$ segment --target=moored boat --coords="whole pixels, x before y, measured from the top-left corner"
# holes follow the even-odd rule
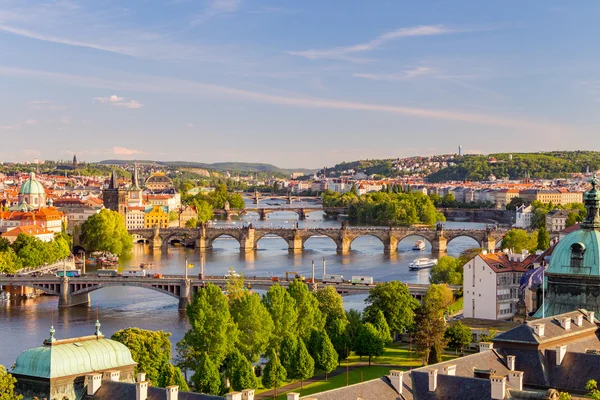
[[[430,268],[437,264],[438,260],[436,259],[422,258],[418,258],[409,264],[409,269],[412,270],[418,270]]]

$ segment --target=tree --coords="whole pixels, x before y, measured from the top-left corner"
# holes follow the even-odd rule
[[[444,256],[439,259],[436,265],[433,266],[430,273],[430,283],[441,284],[439,283],[444,283],[452,285],[461,285],[463,282],[463,269],[459,259],[449,256]]]
[[[415,324],[416,332],[414,336],[414,342],[417,350],[426,364],[436,363],[441,361],[441,350],[445,343],[444,332],[445,334],[446,326],[444,319],[440,315],[439,311],[435,310],[431,310],[422,306],[417,311],[415,319]],[[434,353],[435,359],[431,356],[431,351],[434,346],[436,349]]]
[[[373,324],[379,333],[386,346],[392,342],[392,338],[389,327],[381,310],[377,310],[374,315],[365,314],[365,321],[370,322]]]
[[[520,207],[525,204],[525,200],[523,198],[516,196],[518,197],[513,197],[507,205],[505,206],[506,210],[513,211],[514,211],[519,207]]]
[[[262,302],[258,294],[245,292],[241,297],[232,301],[230,307],[233,320],[237,325],[240,334],[238,337],[238,347],[242,353],[252,362],[257,362],[268,346],[273,330],[273,322],[268,311]]]
[[[350,309],[347,313],[348,324],[346,328],[348,341],[349,349],[354,350],[356,349],[358,334],[363,323],[361,313],[354,309]],[[346,350],[344,353],[344,358],[346,355]]]
[[[177,385],[181,391],[189,391],[189,388],[185,378],[181,371],[178,367],[174,366],[169,362],[165,362],[161,368],[160,368],[158,381],[156,382],[156,386],[161,387],[166,387],[168,386]]]
[[[299,339],[296,348],[296,354],[292,361],[292,369],[290,372],[290,377],[301,380],[301,388],[303,388],[303,381],[313,376],[314,372],[315,363],[313,359],[309,353],[303,340]]]
[[[11,249],[10,241],[7,239],[3,237],[0,237],[0,252],[4,252],[9,250],[10,249]]]
[[[346,313],[343,306],[343,301],[341,296],[333,286],[327,286],[316,291],[316,297],[318,301],[319,307],[325,318],[325,329],[329,332],[336,320],[347,321]]]
[[[538,230],[537,241],[537,249],[540,250],[545,250],[549,248],[550,246],[550,236],[545,226],[541,226]]]
[[[311,292],[306,284],[299,280],[295,280],[290,283],[288,290],[291,296],[296,302],[296,308],[298,312],[297,327],[298,336],[303,340],[308,340],[313,328],[319,330],[323,329],[325,324],[325,318],[319,307],[319,303],[313,292]]]
[[[190,218],[192,219],[187,220],[185,224],[185,227],[188,228],[192,228],[192,229],[197,227],[198,220],[194,218]]]
[[[315,368],[319,370],[324,371],[327,379],[327,374],[334,370],[338,364],[338,355],[329,337],[325,331],[317,331],[316,329],[312,331],[309,343],[309,352],[314,360]]]
[[[465,325],[460,321],[454,324],[447,327],[444,335],[448,342],[449,347],[454,348],[457,353],[460,348],[462,354],[464,357],[464,349],[471,344],[472,340],[472,333],[471,328]]]
[[[283,382],[286,380],[287,374],[286,370],[281,364],[276,354],[274,349],[271,349],[269,356],[269,360],[265,366],[264,371],[263,369],[262,383],[265,388],[281,387]]]
[[[179,214],[177,211],[173,210],[168,212],[168,218],[169,222],[175,221],[179,219]]]
[[[423,299],[423,306],[427,308],[432,312],[438,311],[441,316],[447,311],[448,307],[453,301],[453,294],[451,289],[445,284],[433,284],[429,286],[429,287]]]
[[[181,372],[178,367],[173,367],[170,362],[171,358],[171,343],[169,338],[171,333],[163,331],[153,331],[136,328],[129,328],[115,332],[110,338],[125,345],[131,351],[132,359],[138,363],[134,372],[145,372],[148,378],[155,386],[164,387],[170,385],[176,380],[180,380]]]
[[[11,374],[7,372],[4,366],[0,365],[0,400],[19,400],[23,399],[23,395],[17,395],[14,393],[15,385],[17,381]]]
[[[230,380],[231,387],[236,391],[240,391],[244,389],[257,388],[259,384],[258,378],[257,378],[252,365],[248,359],[241,354],[238,349],[234,349],[232,353],[227,358],[225,362],[226,370],[225,374]]]
[[[214,218],[213,208],[210,203],[204,200],[198,200],[194,202],[194,206],[196,210],[197,214],[197,222],[206,222]]]
[[[348,330],[347,328],[350,323],[346,320],[337,319],[333,321],[333,325],[329,327],[328,335],[336,353],[338,356],[338,364],[344,358],[351,347],[351,343],[348,334]]]
[[[568,215],[565,222],[565,226],[568,227],[575,225],[578,221],[578,215],[576,212],[572,212],[568,214]]]
[[[294,332],[287,332],[283,338],[281,342],[280,349],[280,361],[286,370],[292,371],[293,361],[296,355],[297,351],[298,339]]]
[[[360,356],[369,356],[369,367],[371,364],[371,357],[383,355],[385,348],[385,343],[380,333],[374,325],[368,322],[367,322],[360,326],[355,347],[356,354]]]
[[[572,399],[571,395],[567,392],[560,392],[559,395],[559,399],[557,400],[572,400]]]
[[[586,384],[586,390],[588,390],[587,396],[588,396],[595,400],[600,400],[600,391],[597,384],[596,380],[590,379]]]
[[[270,287],[266,294],[263,297],[263,302],[270,314],[274,324],[273,334],[270,346],[277,347],[287,332],[296,332],[297,326],[298,313],[296,307],[295,301],[284,287],[277,284]]]
[[[0,273],[14,273],[22,267],[21,260],[17,256],[13,250],[9,248],[8,250],[4,251],[0,251]]]
[[[133,241],[126,228],[124,219],[118,212],[103,208],[100,212],[91,216],[82,224],[80,242],[89,251],[101,251],[110,252],[118,255],[130,253]]]
[[[496,330],[491,328],[491,329],[488,330],[489,334],[485,334],[480,336],[480,342],[489,342],[494,338],[497,333],[497,331]]]
[[[222,293],[220,288],[210,283],[203,289],[198,291],[186,311],[189,321],[190,329],[186,332],[179,348],[180,353],[184,354],[185,366],[196,370],[201,357],[207,354],[218,368],[226,357],[230,353],[237,340],[238,333],[236,325],[231,317],[226,296]]]
[[[221,379],[217,365],[212,360],[207,353],[203,352],[199,358],[197,366],[191,380],[193,383],[196,391],[207,394],[219,395],[221,384]]]
[[[532,252],[536,251],[537,246],[537,232],[528,233],[521,229],[510,229],[502,240],[502,247],[505,249],[510,249],[516,253],[521,253],[523,249]]]
[[[365,309],[365,313],[368,314],[377,310],[382,311],[390,328],[394,333],[398,333],[402,332],[413,324],[415,314],[414,310],[418,307],[419,303],[411,295],[406,285],[398,281],[390,281],[370,289],[369,295],[365,301],[368,305]]]

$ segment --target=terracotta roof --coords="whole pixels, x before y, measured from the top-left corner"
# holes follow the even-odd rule
[[[485,261],[488,266],[497,273],[510,272],[525,272],[528,268],[535,260],[537,256],[534,254],[529,255],[525,260],[521,262],[517,261],[510,261],[508,256],[504,253],[499,252],[497,253],[479,254],[478,256]]]
[[[37,225],[26,225],[24,226],[20,226],[12,229],[6,232],[1,235],[3,237],[15,237],[22,233],[24,233],[33,236],[41,235],[46,234],[53,234],[53,232],[48,230],[41,226]]]

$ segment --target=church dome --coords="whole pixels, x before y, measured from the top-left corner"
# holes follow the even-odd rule
[[[41,195],[45,194],[45,190],[43,186],[39,181],[35,179],[35,173],[31,172],[29,177],[21,186],[19,194],[22,195]]]

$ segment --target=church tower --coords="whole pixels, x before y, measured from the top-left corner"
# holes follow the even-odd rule
[[[137,164],[134,167],[134,172],[132,178],[132,182],[127,194],[127,200],[128,206],[138,206],[138,207],[143,205],[142,198],[142,190],[139,185],[139,180]]]
[[[73,160],[72,164],[73,170],[76,170],[78,166],[78,164],[77,159],[75,154],[74,153]]]
[[[102,191],[103,199],[105,208],[118,212],[124,216],[127,203],[127,194],[126,190],[120,188],[116,172],[113,170],[110,181],[108,187]]]

